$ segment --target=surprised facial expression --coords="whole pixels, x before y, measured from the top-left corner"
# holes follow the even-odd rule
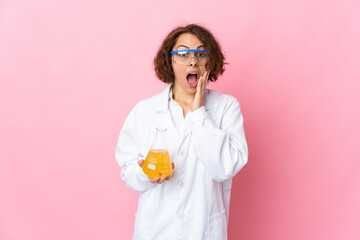
[[[188,65],[184,65],[174,62],[174,58],[172,58],[172,65],[175,76],[175,86],[182,89],[184,91],[189,94],[195,94],[197,89],[197,84],[200,77],[204,74],[206,70],[205,66],[199,66],[197,61],[193,56],[187,64]],[[179,36],[175,45],[171,51],[191,49],[205,50],[203,44],[195,35],[188,33],[184,33]]]

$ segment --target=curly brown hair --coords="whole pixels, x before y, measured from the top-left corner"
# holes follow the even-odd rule
[[[201,26],[194,24],[189,24],[191,25],[177,27],[170,32],[163,42],[161,46],[158,51],[153,63],[157,77],[162,81],[166,83],[172,83],[175,77],[174,72],[172,68],[171,61],[171,56],[170,52],[174,47],[179,36],[184,33],[190,33],[196,36],[204,45],[205,50],[209,52],[209,59],[205,66],[207,70],[211,71],[209,77],[211,82],[215,82],[221,74],[225,71],[224,66],[226,63],[224,62],[225,58],[222,52],[219,44],[209,30]]]

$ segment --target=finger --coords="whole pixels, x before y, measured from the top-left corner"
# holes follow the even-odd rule
[[[210,72],[206,71],[205,72],[203,75],[201,81],[202,79],[201,84],[201,91],[204,92],[206,85],[209,73]]]
[[[172,165],[172,169],[169,176],[165,179],[168,180],[171,178],[172,178],[173,174],[174,176],[174,171],[175,165],[173,161],[171,164]]]
[[[149,177],[150,182],[153,183],[154,183],[159,181],[159,177],[151,178]]]
[[[172,178],[174,174],[174,170],[171,170],[170,175],[165,179],[168,180]]]
[[[203,77],[202,75],[199,79],[197,86],[197,90],[195,96],[198,96],[200,94],[201,96],[202,87]]]
[[[202,77],[201,75],[198,81],[197,88],[197,90],[196,94],[200,93],[198,92],[202,90],[201,89]]]
[[[207,75],[205,81],[206,84],[209,80],[210,72],[210,71],[207,71]]]
[[[174,170],[172,169],[169,176],[165,179],[168,180],[174,175]]]
[[[206,76],[204,78],[204,90],[205,88],[209,78],[209,71],[206,71]]]
[[[208,78],[209,72],[210,71],[205,71],[202,77],[205,82]]]
[[[160,184],[164,182],[167,177],[167,176],[165,173],[161,178],[159,182],[158,180],[158,184]]]
[[[140,167],[142,167],[144,162],[144,161],[145,160],[141,159],[137,162]]]

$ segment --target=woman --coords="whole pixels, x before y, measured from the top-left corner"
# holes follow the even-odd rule
[[[243,119],[238,101],[234,97],[206,89],[208,80],[215,82],[224,71],[224,58],[219,45],[211,33],[206,29],[200,26],[192,24],[184,27],[178,27],[168,34],[154,60],[155,71],[159,79],[169,85],[162,93],[141,101],[132,109],[125,122],[120,134],[116,149],[116,158],[121,167],[121,176],[128,188],[133,189],[139,192],[139,198],[135,224],[134,239],[217,239],[222,240],[227,238],[227,227],[232,177],[247,163],[248,153],[243,126]],[[150,178],[145,175],[141,167],[154,139],[157,126],[165,126],[167,130],[167,141],[170,158],[173,162],[173,169],[169,177],[165,175],[161,178]]]

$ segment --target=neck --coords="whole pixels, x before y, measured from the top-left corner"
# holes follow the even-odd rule
[[[188,93],[183,89],[184,88],[178,87],[174,82],[174,86],[172,90],[173,98],[176,102],[181,103],[188,105],[191,105],[195,97],[195,92],[194,94]]]

